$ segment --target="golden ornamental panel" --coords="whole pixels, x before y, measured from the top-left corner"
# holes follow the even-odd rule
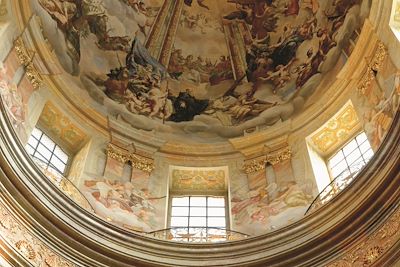
[[[75,151],[80,148],[83,143],[87,137],[85,133],[73,124],[70,119],[63,114],[52,102],[47,102],[45,106],[39,119],[40,124],[46,127],[46,129],[57,136],[61,141],[65,142],[70,150]]]
[[[333,118],[329,120],[325,127],[324,127],[311,137],[311,139],[314,144],[320,151],[324,153],[328,151],[332,148],[338,146],[342,142],[348,139],[353,132],[359,125],[359,120],[356,112],[353,106],[350,103],[347,107]]]
[[[226,186],[225,185],[226,181],[225,172],[224,170],[184,170],[176,169],[172,171],[172,190],[225,190]]]

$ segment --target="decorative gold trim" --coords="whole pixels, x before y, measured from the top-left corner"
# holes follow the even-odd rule
[[[33,60],[34,54],[30,53],[28,49],[26,47],[23,40],[22,41],[22,37],[18,37],[15,41],[14,43],[14,47],[18,58],[21,64],[24,66],[26,74],[27,77],[30,82],[35,90],[40,88],[43,83],[43,80],[40,74],[35,67],[33,63]]]
[[[379,42],[374,55],[372,59],[368,64],[367,68],[357,88],[357,92],[362,95],[366,95],[365,94],[367,90],[370,86],[372,82],[375,78],[377,72],[381,69],[388,54],[387,50],[385,46],[382,42]]]
[[[18,222],[16,218],[7,210],[4,204],[0,203],[0,236],[14,249],[33,266],[57,266],[72,267],[76,265],[63,258],[44,243],[34,236],[31,233],[28,229]]]
[[[267,155],[267,159],[266,157],[267,162],[273,165],[275,165],[281,162],[291,159],[292,155],[292,152],[288,147],[284,149],[274,153]]]
[[[146,158],[135,153],[119,147],[110,143],[109,143],[106,150],[107,156],[116,160],[124,164],[130,162],[130,163],[132,167],[143,171],[149,173],[151,173],[155,168],[153,159]]]
[[[286,160],[289,160],[292,156],[292,151],[288,148],[290,147],[285,147],[285,148],[275,151],[271,152],[264,156],[259,157],[247,160],[245,162],[242,168],[243,171],[247,174],[251,174],[265,169],[267,163],[270,163],[271,165],[275,165]]]
[[[400,209],[397,209],[396,211],[380,228],[360,242],[343,256],[339,259],[338,259],[327,265],[327,267],[360,266],[371,266],[375,264],[381,256],[389,250],[400,238]]]
[[[266,155],[261,157],[257,158],[246,161],[242,169],[246,174],[250,174],[255,173],[262,170],[265,170],[267,162],[268,162],[267,159]]]

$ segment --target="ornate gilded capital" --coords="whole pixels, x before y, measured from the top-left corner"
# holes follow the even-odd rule
[[[18,58],[20,62],[24,67],[26,72],[26,75],[28,79],[32,85],[34,89],[39,89],[43,82],[43,80],[40,74],[35,67],[33,63],[33,60],[34,54],[30,52],[29,51],[26,47],[21,37],[20,37],[15,40],[14,47]]]
[[[379,42],[375,53],[371,63],[371,69],[375,71],[379,71],[383,64],[388,54],[385,45],[381,42]]]
[[[154,165],[154,160],[144,157],[134,153],[122,148],[116,146],[110,143],[107,147],[106,152],[108,157],[112,158],[124,164],[130,162],[132,167],[141,170],[145,172],[150,173],[154,170],[155,166]]]
[[[272,153],[267,155],[266,161],[271,164],[274,165],[275,165],[286,160],[288,160],[290,159],[292,155],[292,151],[287,147],[287,148]]]
[[[388,54],[385,46],[382,42],[378,42],[378,46],[372,59],[369,63],[368,61],[368,66],[357,88],[358,93],[364,95],[374,79],[375,79],[376,72],[380,70]]]
[[[246,161],[243,167],[243,171],[247,174],[251,174],[265,169],[267,161],[266,156],[262,156],[262,157],[257,158]]]

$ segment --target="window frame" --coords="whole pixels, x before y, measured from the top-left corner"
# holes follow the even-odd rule
[[[25,145],[25,149],[31,158],[36,159],[40,161],[45,164],[46,164],[46,169],[50,168],[49,167],[53,169],[63,176],[66,177],[68,174],[72,163],[73,157],[69,151],[64,148],[60,142],[56,142],[46,131],[37,126],[35,126],[30,135],[26,144]],[[40,158],[34,155],[37,153],[43,158],[47,158],[45,156],[41,154],[38,150],[38,148],[41,143],[51,154],[50,158],[47,162]],[[64,164],[65,164],[65,168],[63,172],[56,167],[52,162],[51,164],[51,160],[53,157],[54,155],[58,160]],[[41,142],[41,141],[44,135],[45,136],[55,144],[53,150],[51,150]],[[55,149],[56,151],[57,147],[68,157],[66,161],[66,163],[55,154]],[[41,134],[40,138],[38,140],[34,135],[33,137],[33,132],[36,128],[38,130],[42,133]],[[30,138],[34,138],[37,142],[37,143],[36,147],[33,147],[30,143],[29,145],[29,140]],[[30,153],[27,148],[29,146],[34,150],[33,154]]]
[[[350,138],[341,146],[333,152],[332,152],[330,156],[327,157],[326,164],[331,182],[332,182],[339,177],[343,172],[347,170],[350,172],[349,176],[353,176],[352,179],[354,179],[358,173],[359,172],[353,172],[352,174],[350,167],[351,167],[348,163],[346,156],[344,155],[343,149],[354,140],[355,140],[357,144],[357,148],[350,152],[349,155],[358,149],[365,164],[363,166],[360,170],[366,165],[367,165],[370,160],[371,160],[375,153],[372,148],[366,132],[364,130],[356,133]],[[334,167],[338,165],[340,162],[345,161],[347,168],[335,177],[333,175],[333,169],[330,165],[330,161],[340,152],[341,152],[343,153],[343,160],[339,161]],[[364,155],[361,151],[360,146],[366,142],[368,142],[370,147],[366,152],[370,150],[374,153],[373,154],[371,158],[367,161],[365,160]],[[362,134],[366,134],[366,139],[363,143],[359,144],[356,138]],[[359,158],[355,160],[357,161]]]
[[[172,202],[173,198],[184,197],[189,197],[189,209],[188,222],[188,226],[177,227],[180,228],[209,228],[213,229],[214,228],[218,228],[222,229],[229,230],[231,229],[230,224],[230,218],[229,214],[230,214],[229,210],[228,195],[226,194],[211,194],[203,193],[205,194],[178,193],[170,193],[169,195],[168,202],[167,223],[166,221],[167,228],[172,228],[171,226],[172,212]],[[189,226],[190,222],[190,197],[206,197],[206,204],[208,204],[207,198],[209,197],[222,198],[224,199],[225,207],[224,205],[225,215],[225,227],[221,227],[195,226]],[[207,225],[207,220],[208,216],[206,216],[206,223]],[[192,216],[195,217],[204,217],[202,216]],[[206,213],[208,208],[206,205]],[[178,217],[180,216],[175,216]]]

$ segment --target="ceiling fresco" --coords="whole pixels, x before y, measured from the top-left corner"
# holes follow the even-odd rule
[[[342,55],[341,51],[347,44],[349,36],[359,27],[368,13],[371,1],[351,0],[196,0],[32,0],[32,7],[40,18],[46,35],[67,75],[86,91],[100,111],[106,114],[117,114],[136,128],[181,134],[203,133],[206,137],[233,137],[242,135],[244,130],[257,126],[271,126],[280,121],[289,119],[303,110],[309,97],[315,93],[324,76],[334,77],[332,71]]]

